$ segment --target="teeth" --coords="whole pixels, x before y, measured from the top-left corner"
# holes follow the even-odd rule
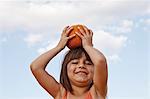
[[[77,72],[78,75],[79,73],[82,74],[88,74],[85,72]]]

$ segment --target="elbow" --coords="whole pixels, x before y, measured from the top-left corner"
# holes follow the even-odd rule
[[[32,64],[30,64],[30,69],[33,75],[34,75],[35,71],[34,65]]]
[[[34,63],[33,65],[31,62],[30,66],[30,70],[33,72],[35,69]]]
[[[40,69],[35,66],[37,65],[33,64],[30,64],[30,69],[33,75],[36,76],[36,75],[39,71]]]
[[[33,73],[34,72],[41,70],[45,70],[45,67],[43,67],[39,64],[32,62],[30,65],[30,69]]]
[[[38,67],[33,63],[31,63],[30,65],[30,69],[33,73],[34,72],[38,70]]]

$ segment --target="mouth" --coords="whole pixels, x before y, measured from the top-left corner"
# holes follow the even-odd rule
[[[87,75],[88,73],[85,71],[78,71],[74,73],[77,74],[83,74]]]

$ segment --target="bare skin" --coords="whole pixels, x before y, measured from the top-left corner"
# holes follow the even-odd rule
[[[92,61],[93,64],[89,64],[86,59],[84,55],[79,59],[75,60],[71,60],[75,62],[76,60],[77,64],[73,64],[77,67],[72,67],[73,65],[71,62],[69,62],[67,67],[68,73],[69,75],[73,75],[69,77],[73,91],[73,93],[69,93],[67,97],[67,99],[83,99],[85,98],[85,94],[89,91],[91,94],[93,99],[105,99],[105,98],[107,91],[107,75],[108,77],[107,69],[107,65],[106,60],[103,54],[95,48],[93,48],[92,39],[93,34],[91,30],[89,31],[84,25],[84,32],[83,30],[79,28],[81,34],[79,33],[75,33],[82,39],[82,43],[83,47],[90,57]],[[33,74],[41,86],[52,96],[56,99],[61,99],[62,95],[65,91],[65,90],[50,74],[49,75],[45,69],[47,65],[60,51],[64,49],[66,45],[68,40],[74,37],[75,35],[70,36],[68,37],[69,32],[72,30],[72,27],[66,27],[63,31],[62,35],[60,40],[56,47],[46,52],[41,55],[31,63],[30,67]],[[84,72],[86,72],[86,76],[84,73],[80,73],[75,76],[77,77],[73,77],[74,73],[74,72],[70,71],[73,70],[73,69],[77,71],[79,68],[83,68]],[[89,90],[89,82],[92,81],[93,79],[93,85]],[[83,78],[78,78],[81,76]]]

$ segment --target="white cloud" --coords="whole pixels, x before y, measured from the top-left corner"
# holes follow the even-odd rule
[[[47,97],[24,97],[26,98],[21,98],[24,99],[47,99]],[[52,99],[51,97],[50,99]]]
[[[140,28],[144,30],[145,33],[149,33],[150,29],[150,19],[148,18],[142,18],[138,21],[137,21],[135,26],[137,27],[135,28]]]
[[[14,1],[0,1],[0,31],[9,31],[6,33],[16,33],[14,32],[17,28],[21,28],[28,33],[42,33],[45,37],[45,34],[50,34],[48,35],[52,36],[57,32],[58,34],[58,29],[63,29],[61,28],[65,26],[71,24],[82,23],[96,29],[99,29],[109,23],[113,23],[125,19],[131,18],[133,17],[142,15],[149,12],[146,11],[148,4],[146,0],[127,0],[123,1],[109,0],[94,0],[94,2],[90,0],[74,1],[62,0],[61,2],[58,0],[54,1],[48,0],[26,0],[22,1],[16,0],[12,0]],[[121,26],[117,27],[119,28],[115,27],[116,31],[120,32],[127,32],[131,31],[131,27],[130,27],[133,24],[127,21],[127,23],[125,21]],[[130,26],[125,26],[127,25],[125,24],[130,24]]]
[[[136,18],[134,17],[139,16],[150,14],[147,10],[148,9],[148,5],[147,0],[124,0],[120,1],[116,0],[94,0],[94,3],[92,0],[72,1],[67,0],[63,0],[60,2],[59,0],[53,1],[55,0],[30,0],[20,1],[14,0],[12,1],[0,1],[0,31],[9,31],[10,33],[18,28],[22,28],[24,31],[28,33],[28,36],[23,39],[27,42],[29,46],[36,44],[43,41],[43,37],[45,39],[52,38],[51,42],[54,41],[53,44],[56,44],[56,40],[55,42],[56,36],[53,35],[60,35],[61,30],[64,26],[72,24],[81,23],[86,25],[92,29],[99,30],[101,31],[94,32],[96,36],[95,41],[95,45],[99,47],[97,48],[104,49],[105,49],[107,53],[111,56],[115,55],[122,49],[125,44],[127,37],[126,37],[122,35],[117,36],[111,35],[113,31],[110,31],[111,33],[104,32],[101,28],[107,26],[108,24],[117,23],[121,21],[119,20],[123,20],[120,24],[116,24],[113,29],[117,32],[123,33],[132,31],[133,25],[132,18]],[[41,48],[37,51],[40,53],[50,48],[51,47],[49,44],[50,47],[42,48]],[[126,19],[130,19],[131,20],[126,20]]]
[[[52,97],[48,96],[46,97],[26,97],[14,98],[10,98],[13,99],[49,99],[47,98],[52,99]],[[4,98],[7,99],[11,99],[9,98]]]
[[[117,36],[113,35],[110,33],[106,32],[102,30],[98,30],[100,31],[95,32],[94,36],[93,40],[94,38],[94,42],[97,47],[101,49],[110,49],[110,52],[118,52],[118,49],[123,48],[121,47],[125,46],[125,43],[127,39],[127,37],[122,35]]]
[[[145,25],[150,25],[150,19],[145,19],[144,22]]]
[[[1,43],[7,42],[7,38],[5,37],[4,37],[0,40],[0,44]]]
[[[133,21],[129,20],[122,20],[122,21],[118,27],[116,27],[116,33],[127,33],[132,31],[133,25],[134,27]]]
[[[50,41],[47,42],[47,46],[45,47],[41,47],[37,50],[38,54],[41,54],[53,48],[58,44],[59,40],[59,39],[56,40],[52,42]],[[63,50],[63,54],[64,53],[68,50],[70,49],[67,47]]]
[[[123,49],[121,48],[125,47],[127,39],[127,37],[122,35],[116,36],[111,33],[106,32],[102,30],[98,30],[100,31],[96,31],[94,34],[93,40],[94,40],[95,47],[99,49],[103,52],[105,53],[109,60],[114,61],[119,61],[121,60],[118,55],[119,55],[119,52]]]
[[[145,19],[143,22],[143,30],[147,33],[149,33],[150,31],[150,19]]]
[[[24,41],[27,42],[28,45],[31,46],[38,43],[42,41],[43,37],[42,38],[42,34],[29,34],[28,36],[24,38]]]
[[[51,49],[56,46],[57,42],[56,43],[57,39],[56,41],[50,43],[49,41],[49,43],[46,47],[42,47],[37,50],[38,53],[41,54]]]
[[[108,60],[112,62],[117,62],[121,61],[121,58],[116,54],[117,55],[113,54],[115,55],[108,56]]]
[[[108,97],[108,99],[147,99],[149,98],[139,97]]]
[[[28,31],[36,32],[39,31],[47,31],[43,33],[48,32],[49,28],[54,29],[55,31],[56,27],[61,27],[67,24],[77,23],[80,22],[93,25],[96,27],[102,26],[107,23],[110,22],[118,20],[121,18],[132,17],[145,14],[145,11],[147,8],[148,3],[144,0],[126,0],[122,1],[110,0],[95,0],[95,2],[91,1],[92,0],[78,1],[73,1],[63,0],[60,2],[59,0],[55,1],[47,0],[31,0],[21,1],[16,0],[12,1],[0,1],[0,23],[1,29],[7,30],[8,29],[14,29],[21,26],[27,30]]]
[[[133,20],[123,19],[125,20],[120,20],[119,22],[114,24],[110,24],[110,26],[103,27],[106,29],[104,30],[108,30],[116,34],[117,33],[118,34],[123,33],[127,33],[132,32],[133,28],[138,24],[134,24]]]
[[[147,12],[150,16],[150,4],[149,4],[146,10],[146,14]]]

